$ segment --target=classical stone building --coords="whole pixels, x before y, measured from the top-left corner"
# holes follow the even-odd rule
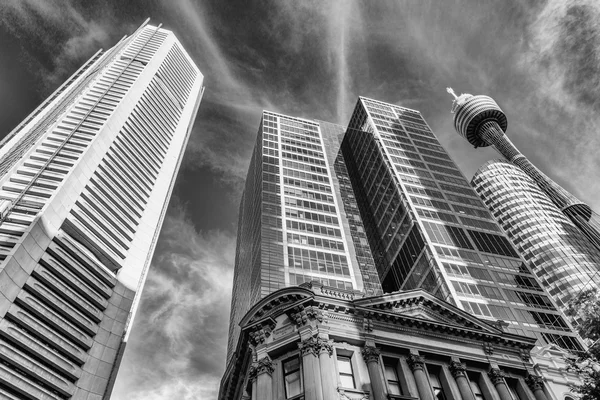
[[[308,400],[351,399],[392,400],[396,399],[447,400],[563,400],[568,392],[565,380],[557,379],[549,385],[538,375],[530,358],[530,351],[534,348],[535,339],[504,332],[500,323],[496,327],[420,289],[369,297],[356,291],[333,288],[310,282],[276,291],[261,299],[241,320],[241,331],[234,354],[227,367],[220,389],[220,400],[264,400],[297,399]],[[543,361],[536,368],[545,368]]]

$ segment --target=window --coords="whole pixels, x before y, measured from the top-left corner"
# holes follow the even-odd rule
[[[302,393],[303,391],[302,370],[300,361],[299,357],[294,357],[283,362],[283,373],[284,377],[285,393],[286,399],[293,397]]]
[[[469,372],[468,375],[469,380],[471,389],[474,396],[475,400],[485,400],[485,398],[483,394],[480,386],[478,382],[479,378],[478,374],[476,374]]]
[[[432,389],[433,390],[434,398],[440,400],[447,400],[440,380],[440,368],[436,366],[432,366],[428,365],[427,367],[429,374],[429,378]]]
[[[355,384],[352,367],[351,361],[351,357],[338,355],[337,358],[339,374],[340,382],[342,387],[347,388],[355,388]]]
[[[517,388],[517,379],[505,378],[506,383],[510,393],[513,400],[521,400],[521,398],[518,393]]]
[[[394,394],[401,395],[402,393],[401,387],[398,374],[397,367],[397,361],[393,360],[384,360],[384,367],[385,377],[387,382],[389,394]]]

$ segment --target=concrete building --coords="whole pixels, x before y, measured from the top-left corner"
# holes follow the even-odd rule
[[[11,399],[99,399],[108,397],[120,362],[175,179],[203,91],[203,76],[172,33],[163,29],[144,24],[132,36],[124,38],[111,49],[98,52],[3,140],[0,150],[0,375],[0,397]]]
[[[565,400],[563,396],[555,396],[534,369],[530,356],[535,340],[505,332],[421,290],[416,289],[367,298],[360,292],[323,286],[316,281],[279,290],[267,296],[253,306],[241,321],[242,333],[236,352],[238,358],[228,366],[221,387],[219,400],[266,400],[289,399],[315,400],[352,399],[388,400],[392,399],[451,400]],[[552,391],[563,394],[569,388],[554,381]]]
[[[527,174],[515,164],[502,160],[495,160],[485,164],[477,171],[472,180],[472,184],[478,194],[504,229],[522,256],[531,266],[534,273],[559,306],[564,308],[573,297],[585,290],[597,287],[597,283],[592,278],[600,266],[600,259],[595,249],[570,219],[564,215]]]
[[[240,207],[228,349],[227,359],[230,360],[237,345],[240,318],[262,298],[276,290],[314,280],[336,287],[363,291],[374,294],[381,293],[381,286],[349,180],[344,160],[339,151],[344,128],[330,123],[293,117],[265,111],[262,117]]]
[[[513,144],[505,134],[507,127],[507,117],[494,100],[487,96],[464,94],[457,97],[451,89],[447,89],[455,98],[452,109],[456,131],[477,148],[491,145],[511,163],[517,167],[521,173],[515,168],[510,169],[517,177],[527,176],[539,190],[525,189],[529,193],[537,192],[537,199],[549,199],[555,206],[552,211],[558,209],[572,222],[562,227],[558,227],[553,237],[547,236],[544,240],[547,246],[557,242],[557,235],[562,236],[561,247],[572,247],[565,259],[565,252],[559,252],[553,256],[562,260],[556,262],[563,264],[559,269],[546,268],[537,270],[546,282],[557,282],[550,289],[561,306],[566,304],[572,297],[581,293],[583,289],[597,290],[600,284],[600,263],[600,227],[597,216],[589,206],[571,194],[547,176],[530,162]],[[546,220],[534,212],[529,212],[527,218],[539,230],[547,233],[563,221],[555,215]],[[503,205],[497,213],[504,220],[528,212],[520,208]],[[509,169],[499,163],[496,167],[489,166],[487,176],[493,176],[492,170]],[[580,258],[581,262],[573,262],[573,257]],[[562,294],[556,291],[556,287],[561,287]],[[519,238],[512,236],[513,242]],[[533,198],[528,195],[530,204]],[[573,230],[573,226],[577,227],[578,232]],[[512,185],[504,183],[507,188]],[[512,205],[518,204],[513,200]]]

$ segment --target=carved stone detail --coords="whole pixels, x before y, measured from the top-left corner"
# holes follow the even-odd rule
[[[531,374],[527,376],[525,380],[530,389],[534,392],[537,390],[543,390],[543,385],[544,381],[542,377],[537,375],[531,375]]]
[[[344,390],[338,387],[337,390],[339,395],[339,399],[342,400],[368,400],[370,399],[369,394],[363,394],[361,398],[353,397],[351,398],[346,395]]]
[[[331,357],[333,353],[333,340],[326,340],[321,338],[317,338],[317,343],[319,347],[318,354],[328,353],[329,357]]]
[[[424,372],[425,364],[425,358],[422,356],[414,354],[410,354],[407,360],[408,364],[410,368],[413,372],[416,370],[423,370]]]
[[[250,366],[248,372],[248,380],[250,383],[256,380],[258,374],[257,373],[257,369],[255,365],[254,364]]]
[[[465,377],[466,375],[466,369],[467,369],[465,364],[458,361],[451,361],[450,366],[450,370],[452,374],[455,379],[462,376]]]
[[[492,368],[488,373],[488,375],[494,385],[499,385],[497,384],[505,383],[504,379],[506,375],[503,371],[497,368]]]
[[[249,332],[250,343],[254,346],[264,343],[268,337],[270,337],[272,331],[275,325],[269,324],[264,325],[258,325],[254,327],[253,331]]]
[[[370,317],[364,317],[363,322],[363,330],[366,332],[372,332],[374,328],[372,318]]]
[[[362,350],[362,354],[364,359],[367,364],[370,362],[379,362],[380,350],[377,348],[373,346],[365,346]]]
[[[292,310],[288,313],[289,318],[298,326],[302,326],[306,324],[310,320],[315,320],[320,323],[324,322],[323,321],[323,311],[317,307],[312,306],[304,307],[303,305],[299,305]]]
[[[267,356],[258,360],[255,366],[257,376],[262,374],[267,372],[270,376],[274,372],[274,368],[272,360]]]
[[[519,351],[521,360],[526,363],[530,362],[531,358],[530,353],[528,350],[521,348]]]
[[[487,343],[483,343],[483,349],[485,354],[488,355],[493,355],[494,351],[494,347],[492,343],[486,342]]]
[[[303,341],[298,343],[298,346],[301,352],[302,356],[304,356],[308,354],[313,354],[317,358],[320,351],[320,349],[321,345],[315,337],[309,337]]]

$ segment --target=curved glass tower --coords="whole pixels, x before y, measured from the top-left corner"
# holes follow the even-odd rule
[[[513,144],[504,133],[507,129],[507,119],[504,113],[492,98],[480,95],[474,96],[470,94],[455,95],[452,89],[448,88],[448,92],[452,94],[455,98],[452,109],[454,116],[454,125],[457,132],[476,148],[492,145],[502,155],[509,161],[517,166],[532,179],[539,187],[570,220],[581,230],[596,249],[596,254],[600,256],[600,217],[586,204],[567,191],[543,173],[524,156]]]
[[[533,271],[560,307],[566,306],[570,300],[584,290],[598,287],[593,276],[600,266],[600,258],[592,245],[571,220],[564,215],[531,178],[519,167],[504,160],[494,160],[485,164],[477,171],[472,180],[473,187],[505,230],[515,246],[532,267]]]

